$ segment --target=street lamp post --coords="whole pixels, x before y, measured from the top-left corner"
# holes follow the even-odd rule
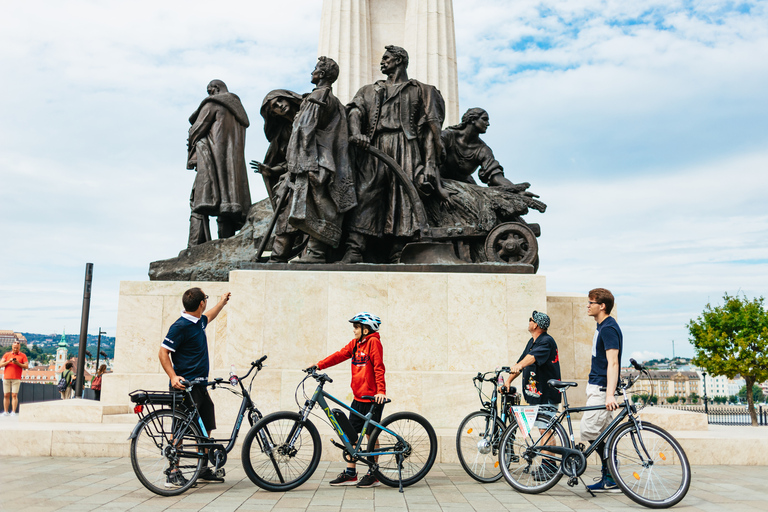
[[[95,370],[98,373],[99,365],[100,348],[101,338],[102,334],[106,334],[106,332],[101,330],[100,326],[99,329],[97,347],[97,354]]]
[[[704,387],[704,396],[703,396],[705,408],[705,414],[708,414],[708,399],[707,395],[706,378],[707,375],[705,371],[702,372]]]

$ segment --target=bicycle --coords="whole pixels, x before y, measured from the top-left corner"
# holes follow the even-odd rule
[[[190,382],[182,380],[185,390],[158,391],[137,390],[130,393],[131,401],[135,403],[134,412],[139,415],[139,421],[131,433],[130,457],[133,469],[140,482],[150,491],[163,496],[177,496],[195,485],[207,458],[217,476],[223,476],[228,453],[233,449],[243,420],[246,414],[251,426],[264,417],[250,397],[250,391],[255,377],[263,367],[263,362],[267,359],[266,355],[251,364],[249,371],[241,378],[231,373],[229,381],[217,377],[211,382]],[[230,438],[214,439],[209,437],[195,404],[190,395],[193,386],[209,386],[213,389],[219,386],[243,398]],[[182,485],[169,487],[171,473],[180,472]],[[247,388],[242,383],[255,370]]]
[[[246,474],[256,485],[268,491],[279,492],[294,489],[308,480],[317,468],[321,454],[321,442],[317,427],[308,418],[316,404],[320,406],[341,442],[331,441],[334,446],[341,449],[347,462],[361,462],[369,466],[381,483],[401,490],[421,480],[433,466],[437,453],[437,440],[435,430],[423,416],[410,412],[398,412],[387,417],[379,423],[372,420],[373,410],[364,416],[323,390],[324,384],[333,382],[331,378],[310,368],[302,371],[308,374],[296,388],[296,402],[301,408],[299,412],[283,411],[270,414],[255,424],[245,437],[242,449],[242,461]],[[342,409],[331,410],[327,399],[365,421],[359,437]],[[314,378],[318,384],[310,399],[304,391],[304,407],[299,404],[298,392],[309,378]],[[367,431],[370,435],[367,449],[361,449]],[[363,399],[372,400],[373,396],[362,396]]]
[[[471,413],[462,420],[456,434],[456,448],[459,460],[465,471],[474,479],[483,483],[491,483],[499,480],[502,476],[498,461],[498,450],[503,432],[514,420],[511,407],[519,404],[520,400],[515,387],[510,387],[509,391],[499,393],[497,384],[502,373],[510,373],[510,367],[503,367],[492,372],[478,373],[473,379],[473,383],[477,391],[482,405],[482,409]],[[493,389],[490,397],[483,392],[483,385],[486,381],[492,383]],[[496,407],[499,403],[499,394],[501,395],[500,407]]]
[[[558,416],[556,408],[549,406],[516,408],[517,422],[506,429],[501,441],[499,461],[505,480],[518,491],[526,493],[541,493],[551,488],[565,475],[569,477],[568,486],[575,486],[586,469],[588,457],[595,452],[601,441],[606,441],[604,455],[608,459],[610,473],[623,493],[635,502],[650,508],[668,508],[680,502],[688,491],[691,481],[690,465],[683,449],[673,436],[658,426],[641,420],[637,415],[638,409],[629,399],[627,391],[647,370],[631,358],[631,363],[639,373],[625,381],[620,381],[617,387],[623,397],[619,413],[591,445],[585,449],[583,444],[575,445],[571,417],[571,413],[605,409],[605,406],[569,407],[566,390],[577,385],[573,382],[564,382],[553,379],[547,383],[562,393],[564,409]],[[568,436],[562,425],[563,418],[567,418]],[[541,464],[548,459],[549,464]]]

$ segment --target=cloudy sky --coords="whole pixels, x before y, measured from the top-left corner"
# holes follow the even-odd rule
[[[768,14],[765,2],[644,0],[494,1],[454,0],[461,110],[478,105],[489,110],[492,125],[485,137],[512,181],[527,181],[550,207],[545,214],[531,213],[527,221],[541,223],[541,269],[552,292],[584,292],[597,285],[615,292],[628,353],[671,356],[692,354],[685,325],[710,301],[717,304],[724,293],[762,296],[768,288],[768,96]],[[264,94],[275,87],[307,92],[309,74],[316,58],[321,1],[292,0],[290,10],[270,2],[53,2],[32,1],[5,5],[0,20],[0,63],[7,92],[0,96],[0,237],[0,328],[28,332],[79,332],[85,262],[95,265],[89,332],[115,332],[119,281],[147,279],[148,262],[175,256],[186,244],[192,171],[185,170],[187,119],[202,99],[209,79],[221,78],[240,96],[252,122],[247,138],[246,159],[261,159],[267,149],[258,112]],[[250,177],[253,201],[267,196],[258,176]]]

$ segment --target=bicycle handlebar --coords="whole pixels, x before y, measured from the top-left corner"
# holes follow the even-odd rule
[[[312,377],[316,380],[320,382],[325,382],[332,383],[333,381],[327,374],[323,374],[317,373],[317,369],[316,366],[312,366],[312,367],[300,370],[306,373]]]

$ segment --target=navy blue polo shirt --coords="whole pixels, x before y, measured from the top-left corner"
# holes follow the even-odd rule
[[[617,322],[614,318],[609,316],[601,323],[597,325],[595,334],[593,340],[592,350],[591,369],[588,380],[589,384],[601,386],[607,386],[607,375],[608,363],[606,355],[606,350],[613,349],[618,349],[619,368],[621,365],[621,360],[623,345],[623,338],[622,333]]]
[[[209,373],[209,356],[205,328],[208,323],[208,318],[203,314],[199,319],[186,313],[182,313],[182,315],[170,328],[167,335],[161,345],[172,353],[171,357],[175,373],[189,381],[197,379],[207,380]]]

